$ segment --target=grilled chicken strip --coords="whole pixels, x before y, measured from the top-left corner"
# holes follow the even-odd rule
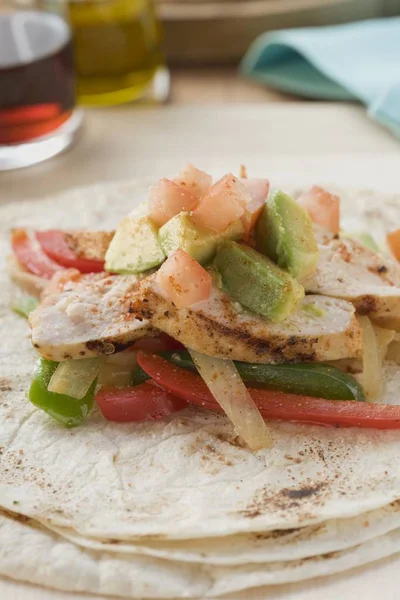
[[[330,233],[318,230],[316,234],[320,255],[316,271],[308,278],[302,282],[307,293],[318,294],[340,298],[350,301],[355,307],[358,313],[379,321],[383,318],[389,317],[400,320],[400,266],[388,259],[378,255],[356,240],[336,237]]]
[[[131,308],[132,316],[140,319],[150,319],[154,326],[170,335],[188,347],[212,356],[256,363],[265,363],[289,361],[324,361],[359,356],[362,350],[362,336],[353,305],[343,300],[311,295],[305,298],[299,310],[284,322],[278,323],[270,323],[257,315],[238,311],[226,295],[217,288],[213,288],[210,298],[205,301],[184,309],[177,309],[174,304],[164,298],[160,293],[154,275],[140,281],[139,292],[132,301]]]
[[[31,313],[29,321],[32,331],[32,342],[34,346],[43,357],[56,361],[89,357],[112,353],[130,345],[137,339],[151,333],[151,324],[145,320],[135,320],[130,318],[129,307],[138,287],[138,279],[135,275],[123,276],[116,275],[112,276],[103,273],[88,275],[79,275],[64,285],[63,289],[46,295],[37,309]]]

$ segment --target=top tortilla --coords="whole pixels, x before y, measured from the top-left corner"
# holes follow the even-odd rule
[[[270,424],[275,443],[274,449],[253,453],[237,445],[231,425],[224,416],[194,409],[188,409],[163,421],[134,424],[107,423],[98,412],[93,412],[84,425],[73,430],[63,429],[49,417],[29,404],[25,397],[35,356],[29,342],[27,324],[9,310],[13,289],[4,270],[4,260],[9,250],[9,228],[28,224],[32,228],[67,227],[111,228],[142,199],[148,182],[100,185],[73,191],[56,198],[10,204],[0,208],[1,289],[0,310],[2,341],[0,352],[0,506],[56,526],[69,528],[80,534],[105,539],[140,540],[199,538],[277,529],[295,528],[336,518],[351,517],[383,506],[400,497],[400,433],[355,429],[336,429],[280,423]],[[369,228],[374,221],[380,237],[385,229],[400,223],[400,197],[361,192],[350,192],[342,195],[345,220],[355,222],[354,229]],[[385,402],[398,401],[400,375],[397,366],[387,365]]]

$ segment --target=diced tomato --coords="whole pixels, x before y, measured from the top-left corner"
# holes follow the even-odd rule
[[[182,172],[174,180],[177,184],[185,188],[198,199],[207,194],[212,186],[212,176],[196,168],[189,163]]]
[[[65,232],[58,230],[48,230],[44,231],[37,231],[35,235],[43,250],[49,257],[65,267],[78,269],[82,273],[87,273],[100,272],[104,271],[104,262],[99,260],[87,259],[78,257],[74,251],[69,246],[66,240]]]
[[[319,225],[334,234],[339,233],[340,223],[340,198],[336,195],[331,194],[322,188],[314,185],[310,190],[306,192],[299,197],[298,202],[309,214],[314,223]]]
[[[371,404],[362,402],[343,400],[328,400],[261,389],[249,389],[251,396],[265,419],[289,421],[312,424],[347,427],[358,427],[378,429],[400,429],[400,406]],[[215,410],[220,410],[210,391],[199,375],[171,364],[160,356],[146,354],[139,352],[137,356],[138,363],[141,367],[154,381],[158,385],[178,398],[205,408]]]
[[[145,337],[141,338],[134,343],[130,350],[142,350],[146,352],[153,353],[159,353],[169,351],[181,350],[185,348],[181,343],[166,334],[162,333],[157,336],[151,337]]]
[[[199,225],[210,229],[218,233],[224,230],[233,222],[239,219],[243,216],[246,205],[251,203],[252,197],[244,185],[239,180],[231,174],[224,177],[213,186],[208,194],[201,199],[198,206],[191,215],[194,222]]]
[[[191,211],[197,206],[198,200],[196,196],[192,194],[190,190],[168,179],[161,179],[158,183],[150,187],[148,203],[149,211],[149,215],[153,222],[160,227],[176,215],[183,211]]]
[[[390,249],[394,256],[397,260],[400,260],[400,229],[398,229],[388,234],[387,235],[387,243]]]
[[[241,180],[244,186],[247,188],[251,195],[253,201],[265,202],[269,192],[270,184],[268,179],[257,178],[249,179],[246,178]]]
[[[96,401],[103,415],[107,420],[119,422],[129,422],[155,420],[161,419],[170,414],[181,410],[187,406],[186,402],[174,397],[162,389],[150,383],[145,382],[139,385],[128,388],[122,388],[104,387],[100,389],[96,396]]]
[[[177,308],[183,308],[208,299],[211,291],[212,279],[210,274],[193,258],[181,249],[170,255],[157,272],[156,279],[163,295],[176,305]]]
[[[43,278],[50,279],[58,271],[63,270],[63,267],[55,262],[45,254],[39,245],[36,246],[30,239],[26,231],[22,229],[14,229],[12,232],[11,240],[13,251],[18,261],[30,272]]]
[[[251,194],[251,201],[246,205],[244,214],[242,218],[244,229],[243,239],[246,241],[249,239],[251,231],[252,231],[263,208],[269,192],[269,186],[270,188],[269,180],[265,179],[243,179],[242,182]]]

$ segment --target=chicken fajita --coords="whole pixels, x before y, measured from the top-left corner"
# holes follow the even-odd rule
[[[227,414],[238,434],[252,450],[273,445],[266,421],[287,420],[299,423],[390,429],[400,429],[400,408],[379,403],[378,398],[382,385],[382,363],[389,350],[396,358],[400,317],[400,267],[388,246],[382,250],[363,231],[355,236],[340,227],[340,197],[316,185],[295,198],[271,186],[267,179],[251,179],[228,174],[214,183],[211,176],[189,164],[174,180],[162,179],[149,188],[148,198],[122,220],[115,231],[13,229],[9,271],[13,280],[38,296],[37,307],[31,311],[35,301],[22,295],[15,308],[28,316],[33,346],[39,355],[28,398],[64,425],[75,426],[88,417],[95,400],[106,419],[117,421],[141,421],[163,418],[192,404]],[[390,235],[388,242],[394,248],[397,236]]]
[[[303,580],[338,573],[400,552],[400,496],[399,315],[400,197],[327,185],[295,190],[283,183],[228,174],[216,179],[191,165],[174,178],[99,184],[46,198],[0,206],[0,315],[2,330],[0,361],[0,575],[66,591],[135,598],[214,598],[234,593],[236,598],[247,598],[249,588]]]

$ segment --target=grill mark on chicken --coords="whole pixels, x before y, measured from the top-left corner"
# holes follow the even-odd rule
[[[237,312],[228,297],[215,287],[209,300],[185,309],[178,309],[159,293],[155,278],[151,276],[140,282],[140,290],[131,304],[134,317],[140,316],[143,310],[152,312],[152,325],[176,338],[187,346],[211,356],[228,357],[243,361],[265,363],[334,360],[341,357],[356,356],[360,354],[362,345],[361,333],[351,304],[344,301],[316,296],[309,296],[304,300],[305,304],[316,304],[327,313],[326,317],[314,319],[301,309],[292,317],[280,324],[271,323],[256,314]]]
[[[377,311],[377,301],[375,297],[371,295],[366,295],[358,299],[357,306],[357,312],[361,315],[368,315]]]
[[[90,340],[85,343],[87,349],[91,351],[93,351],[99,354],[111,354],[110,349],[111,343],[107,341],[108,342],[97,340]]]
[[[311,361],[315,359],[315,352],[304,352],[298,353],[296,359],[289,360],[285,357],[287,347],[290,346],[295,350],[298,345],[304,346],[308,344],[318,343],[318,338],[310,338],[312,339],[290,337],[287,343],[283,344],[277,345],[267,339],[259,338],[250,334],[249,332],[241,330],[240,327],[236,330],[228,327],[198,312],[198,318],[203,322],[205,330],[212,339],[216,333],[232,338],[233,343],[236,341],[244,342],[253,348],[256,355],[261,357],[266,354],[270,355],[274,362]]]
[[[130,318],[132,317],[139,321],[143,321],[144,318],[149,320],[153,317],[154,311],[149,309],[146,305],[148,301],[146,298],[141,298],[137,298],[131,302],[128,309],[128,313],[127,317]]]
[[[90,351],[94,352],[99,355],[107,355],[125,350],[133,344],[131,342],[123,343],[117,341],[111,337],[104,341],[94,340],[86,341],[86,348]],[[83,356],[86,354],[85,351],[80,351],[79,355]]]

